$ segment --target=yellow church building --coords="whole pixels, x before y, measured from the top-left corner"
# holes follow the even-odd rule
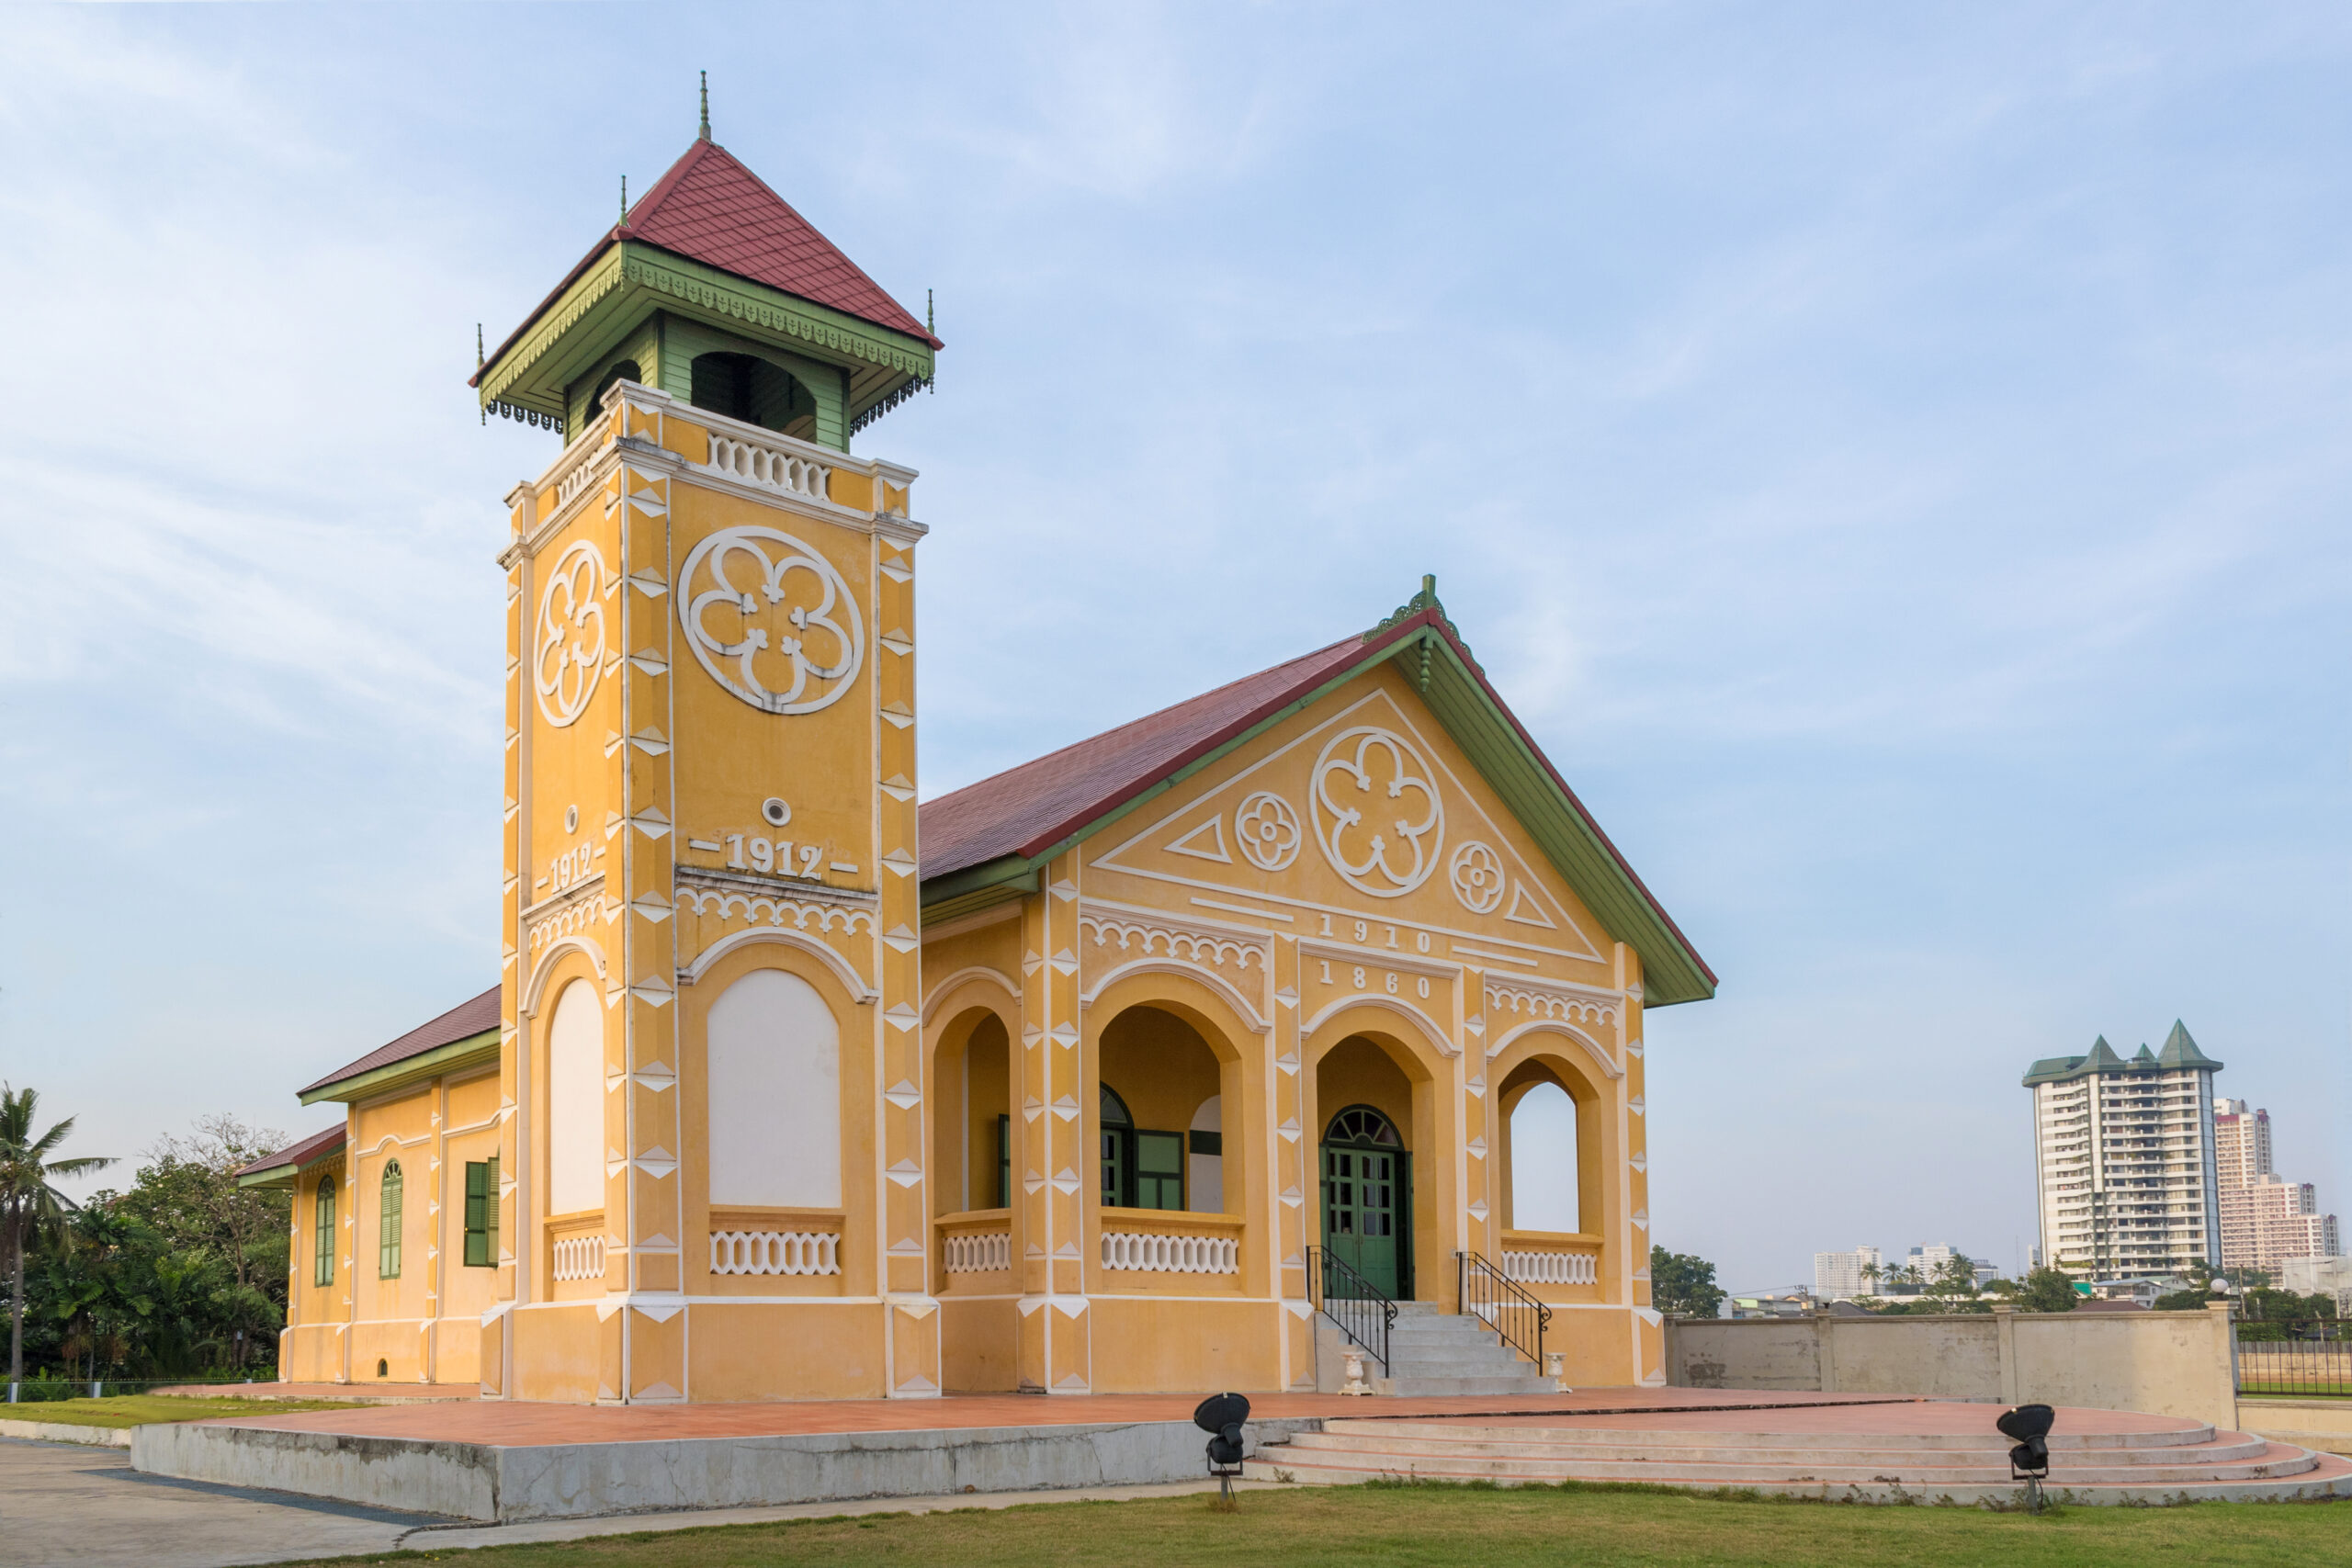
[[[279,1368],[286,1380],[478,1384],[483,1398],[625,1403],[1332,1386],[1334,1344],[1385,1351],[1388,1322],[1452,1318],[1576,1384],[1663,1383],[1662,1322],[1649,1306],[1644,1010],[1710,997],[1715,978],[1496,693],[1437,601],[1432,583],[1370,628],[949,795],[919,801],[916,474],[851,448],[852,437],[930,381],[939,340],[707,135],[704,134],[479,369],[481,407],[560,434],[556,461],[507,496],[504,878],[496,985],[300,1091],[345,1109],[342,1125],[258,1163],[245,1179],[293,1190],[294,1268]],[[1527,1229],[1511,1212],[1513,1109],[1543,1084],[1574,1100],[1577,1228]]]

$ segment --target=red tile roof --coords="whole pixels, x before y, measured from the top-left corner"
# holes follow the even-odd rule
[[[1034,856],[1134,795],[1244,732],[1392,640],[1385,634],[1374,644],[1354,636],[1197,696],[925,803],[921,807],[922,876],[927,881],[1008,855]]]
[[[941,347],[922,324],[751,171],[715,142],[697,141],[628,213],[617,237],[639,240]]]
[[[435,1049],[498,1028],[501,1022],[501,987],[496,986],[298,1091],[310,1092],[421,1055]]]
[[[625,239],[650,244],[942,348],[944,344],[752,172],[717,143],[698,140],[625,215],[623,223],[606,231],[485,362],[493,366],[610,246]],[[467,384],[480,385],[479,369]]]
[[[290,1166],[300,1168],[341,1146],[346,1136],[345,1124],[339,1122],[334,1125],[270,1155],[258,1158],[232,1174],[241,1177]]]

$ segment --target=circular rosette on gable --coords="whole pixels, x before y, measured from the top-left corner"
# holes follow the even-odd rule
[[[1261,790],[1246,797],[1235,812],[1236,837],[1242,855],[1253,865],[1266,872],[1279,872],[1294,862],[1304,839],[1295,812],[1279,795]]]
[[[777,714],[808,714],[829,705],[851,687],[863,660],[863,624],[854,595],[833,565],[802,541],[770,526],[745,525],[715,532],[694,548],[680,571],[675,598],[682,628],[700,664],[726,689],[749,705]]]
[[[534,685],[539,708],[550,726],[568,727],[582,714],[599,682],[606,646],[603,593],[605,569],[601,555],[593,544],[579,540],[567,548],[550,568],[539,604],[534,648]]]
[[[1335,870],[1352,886],[1373,897],[1397,897],[1419,886],[1434,869],[1443,839],[1442,803],[1427,763],[1403,737],[1375,727],[1358,727],[1343,731],[1328,743],[1315,763],[1310,785],[1310,803],[1317,841]]]
[[[1472,913],[1488,914],[1501,902],[1505,879],[1500,858],[1491,847],[1475,840],[1461,844],[1450,862],[1450,881],[1459,901]]]

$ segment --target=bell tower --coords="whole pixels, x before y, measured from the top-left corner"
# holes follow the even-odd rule
[[[622,1402],[935,1394],[941,1386],[922,1128],[914,682],[912,470],[851,452],[852,437],[931,381],[938,339],[709,134],[707,99],[701,136],[481,365],[472,381],[483,411],[557,432],[552,465],[508,495],[507,614],[499,1300],[481,1325],[484,1396]]]

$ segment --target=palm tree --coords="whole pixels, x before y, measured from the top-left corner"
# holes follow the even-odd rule
[[[51,1185],[52,1179],[78,1177],[116,1163],[111,1156],[50,1157],[71,1133],[74,1119],[68,1117],[37,1137],[34,1132],[38,1093],[29,1088],[19,1092],[0,1082],[0,1230],[6,1232],[11,1280],[11,1385],[21,1382],[25,1245],[34,1235],[51,1227],[76,1206]]]

